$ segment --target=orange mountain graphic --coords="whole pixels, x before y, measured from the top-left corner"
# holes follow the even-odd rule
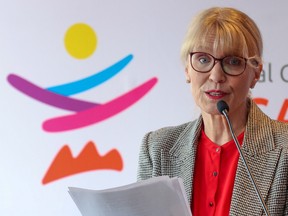
[[[99,154],[94,143],[89,141],[84,148],[76,158],[74,158],[68,145],[66,145],[59,151],[54,160],[51,164],[42,181],[43,185],[51,182],[65,177],[83,172],[95,170],[106,169],[121,171],[123,168],[123,161],[119,152],[115,149],[111,150],[107,154],[103,156],[99,155]]]

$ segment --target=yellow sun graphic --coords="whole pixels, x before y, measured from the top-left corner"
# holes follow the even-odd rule
[[[97,36],[93,29],[88,25],[83,23],[78,23],[73,25],[66,31],[66,33],[64,39],[65,47],[68,53],[73,57],[79,59],[85,59],[89,57],[93,54],[96,49],[97,45]]]

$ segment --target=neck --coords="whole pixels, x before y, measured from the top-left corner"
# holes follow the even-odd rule
[[[220,146],[226,143],[231,140],[232,140],[232,136],[226,119],[225,116],[218,114],[220,115],[213,115],[203,112],[202,113],[203,120],[204,126],[204,131],[207,137],[212,141]],[[237,136],[242,133],[245,129],[247,121],[248,111],[248,110],[247,106],[243,106],[236,110],[237,111],[231,112],[229,114],[229,118],[236,136]]]

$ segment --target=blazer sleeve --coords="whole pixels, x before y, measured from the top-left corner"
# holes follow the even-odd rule
[[[288,185],[286,185],[287,189],[286,187],[286,201],[285,205],[284,214],[283,215],[287,216],[288,214]]]
[[[286,182],[286,199],[284,211],[283,215],[287,216],[288,214],[288,183],[287,185],[288,182]],[[288,180],[288,173],[286,173],[287,177]],[[288,147],[286,151],[288,154]]]
[[[150,154],[149,147],[149,137],[151,133],[152,132],[150,132],[146,134],[142,140],[142,144],[141,144],[138,162],[137,179],[138,181],[147,179],[152,177],[153,164],[152,161]]]
[[[286,198],[286,203],[284,213],[283,215],[288,215],[288,191],[287,189]]]

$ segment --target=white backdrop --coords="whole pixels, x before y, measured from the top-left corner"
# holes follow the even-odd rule
[[[287,108],[288,58],[287,1],[256,0],[252,1],[209,0],[175,0],[139,1],[125,0],[121,1],[101,0],[63,0],[59,1],[13,0],[7,1],[1,0],[0,15],[0,69],[1,103],[0,110],[1,120],[0,129],[1,133],[0,170],[0,215],[59,216],[81,216],[67,192],[67,187],[72,186],[96,189],[103,189],[135,182],[139,147],[142,138],[147,131],[170,125],[174,125],[188,121],[197,117],[199,112],[193,103],[189,88],[185,83],[184,71],[180,61],[180,47],[188,24],[195,13],[202,9],[213,6],[232,6],[244,11],[254,19],[262,31],[264,42],[264,72],[259,84],[253,91],[253,97],[264,99],[265,105],[260,105],[264,112],[274,119],[288,121]],[[48,96],[53,93],[46,88],[84,79],[95,75],[127,56],[131,58],[125,67],[117,74],[105,82],[88,90],[70,96],[59,94],[60,99],[54,99],[58,95],[51,96],[54,106],[47,104]],[[65,45],[67,41],[67,31],[79,22],[90,31],[90,40],[97,39],[94,48],[90,43],[91,55],[85,54],[82,59],[76,58],[69,51]],[[55,105],[63,104],[71,108],[70,102],[64,102],[68,97],[102,105],[102,110],[93,108],[75,111],[60,108]],[[55,122],[58,131],[48,131],[43,125],[47,120],[74,114],[76,121],[68,117],[68,123],[64,124],[61,119]],[[152,78],[152,83],[145,93],[130,92]],[[109,106],[110,101],[116,99],[128,92],[132,93],[125,100],[115,101]],[[98,153],[90,149],[91,156],[83,149],[94,146]],[[128,107],[121,112],[114,111],[124,104]],[[56,160],[64,146],[72,152],[66,151]],[[58,161],[49,175],[48,170],[54,162]],[[98,116],[102,116],[105,120],[97,122]],[[143,94],[139,100],[132,104],[133,100]],[[74,40],[79,39],[74,32]],[[77,52],[77,46],[71,49]]]

